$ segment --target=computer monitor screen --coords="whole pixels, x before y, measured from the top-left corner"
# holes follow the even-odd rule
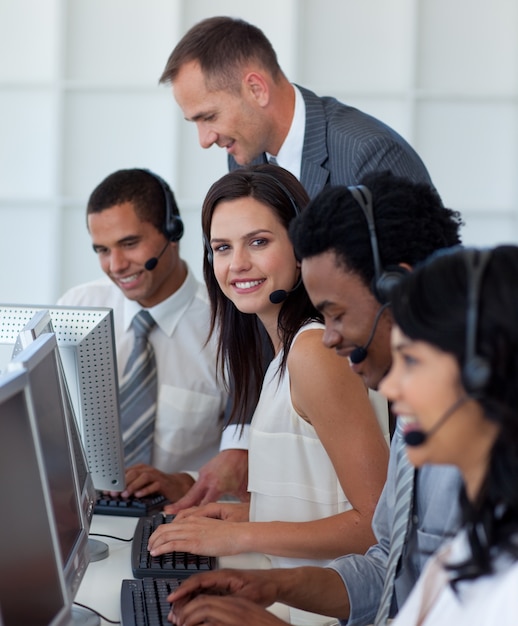
[[[81,507],[87,527],[90,528],[91,521],[96,500],[96,493],[88,466],[81,438],[79,432],[77,422],[61,360],[59,349],[56,353],[59,378],[67,426],[72,444],[76,475],[81,503]],[[13,357],[19,354],[23,349],[27,347],[36,339],[44,333],[54,333],[49,310],[40,310],[32,317],[23,328],[18,335],[13,352]]]
[[[40,311],[48,309],[57,339],[66,379],[93,483],[97,490],[122,491],[125,485],[123,448],[120,418],[117,370],[112,310],[106,308],[25,305],[0,305],[0,371],[11,358],[20,332],[33,316]]]
[[[29,389],[28,374],[24,371],[0,374],[0,491],[3,501],[0,523],[0,604],[4,626],[17,626],[28,624],[35,626],[64,626],[69,624],[71,619],[70,602],[64,581],[58,540],[48,484]]]
[[[29,381],[30,393],[48,481],[62,558],[66,584],[70,599],[73,600],[89,562],[88,533],[81,507],[81,497],[75,467],[72,441],[70,435],[59,375],[59,356],[55,334],[42,334],[16,356],[8,365],[8,371],[27,371]]]

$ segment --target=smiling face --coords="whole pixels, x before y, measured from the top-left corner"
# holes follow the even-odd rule
[[[153,271],[146,270],[144,266],[149,259],[158,256],[167,243],[165,237],[149,222],[140,221],[131,202],[126,202],[88,215],[88,226],[94,250],[98,256],[102,269],[121,290],[128,299],[137,301],[144,307],[154,306],[167,298],[179,288],[185,279],[186,271],[179,257],[177,244],[170,242]]]
[[[218,203],[212,216],[210,232],[210,245],[214,253],[213,268],[216,279],[223,293],[242,313],[257,314],[267,329],[276,327],[278,313],[281,305],[271,303],[269,297],[272,292],[279,289],[290,290],[298,280],[299,271],[287,230],[278,218],[273,209],[251,197],[244,197]]]
[[[302,259],[302,276],[305,287],[314,306],[323,314],[325,323],[324,344],[329,348],[334,348],[340,356],[348,357],[355,348],[365,345],[373,328],[376,314],[380,308],[380,304],[358,274],[346,270],[343,265],[338,264],[336,255],[332,250],[325,253]],[[362,377],[369,388],[377,389],[379,383],[390,367],[391,363],[390,340],[391,318],[390,314],[386,309],[381,315],[365,360],[356,365],[350,364],[354,371]]]
[[[239,93],[228,90],[209,90],[198,62],[192,61],[182,67],[173,83],[173,94],[184,115],[185,119],[196,124],[201,147],[208,148],[215,144],[224,149],[242,166],[251,162],[267,149],[270,139],[271,125],[269,116],[265,114],[265,94],[259,85],[250,85],[244,79]]]
[[[391,338],[393,362],[390,372],[380,385],[380,390],[392,403],[392,411],[407,418],[406,430],[420,430],[428,434],[422,445],[407,447],[407,452],[410,462],[418,468],[426,463],[451,464],[458,466],[463,474],[469,494],[476,495],[486,470],[490,451],[498,432],[498,426],[485,418],[481,405],[466,395],[461,383],[459,366],[455,357],[424,341],[415,341],[405,336],[398,327],[394,325]]]

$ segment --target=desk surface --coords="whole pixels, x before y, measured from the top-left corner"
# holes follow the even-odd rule
[[[90,563],[76,596],[76,601],[97,611],[108,619],[116,621],[120,620],[120,597],[121,581],[126,578],[133,578],[131,567],[131,542],[126,542],[110,537],[98,537],[94,534],[110,535],[117,538],[128,539],[132,538],[138,518],[98,515],[94,515],[90,531],[90,537],[103,542],[109,546],[110,553],[107,558],[100,561]],[[221,567],[248,568],[268,568],[268,561],[263,555],[249,554],[219,558]],[[269,609],[276,615],[285,621],[289,620],[288,607],[277,603]],[[101,619],[101,626],[109,626],[109,621]]]

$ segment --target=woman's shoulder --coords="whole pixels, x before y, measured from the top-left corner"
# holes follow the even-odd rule
[[[318,330],[322,333],[325,329],[325,325],[318,320],[309,320],[302,325],[295,334],[292,342],[292,346],[298,338],[302,335],[308,331],[314,330]]]

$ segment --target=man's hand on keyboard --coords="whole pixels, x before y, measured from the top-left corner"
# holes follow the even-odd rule
[[[167,506],[166,513],[176,514],[183,509],[216,501],[223,495],[231,495],[242,501],[249,501],[249,495],[247,491],[248,473],[248,450],[236,449],[228,449],[220,452],[200,469],[198,479],[183,498],[171,500],[175,503]]]
[[[186,626],[197,626],[201,624],[216,624],[220,626],[242,626],[246,624],[250,626],[286,626],[287,622],[280,619],[265,609],[244,598],[213,596],[202,595],[195,598],[186,604],[176,604],[168,617],[175,624]]]
[[[205,622],[239,626],[246,624],[256,626],[286,624],[263,609],[277,601],[278,590],[276,584],[272,581],[271,570],[249,570],[223,569],[192,576],[182,582],[181,586],[168,597],[169,602],[174,602],[174,610],[171,614],[174,623],[192,626]]]
[[[126,488],[121,494],[122,497],[128,497],[133,495],[139,498],[153,494],[159,493],[166,497],[169,501],[176,501],[186,494],[192,486],[194,482],[193,478],[188,474],[181,473],[167,474],[151,466],[143,464],[138,464],[131,467],[126,470]]]

